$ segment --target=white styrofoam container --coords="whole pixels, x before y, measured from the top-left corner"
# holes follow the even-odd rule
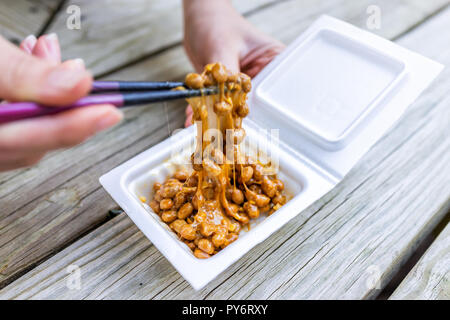
[[[178,271],[195,289],[200,289],[257,244],[261,242],[335,186],[365,153],[400,117],[405,110],[442,70],[443,66],[380,37],[328,16],[322,16],[253,79],[253,91],[249,97],[250,115],[245,119],[246,141],[253,145],[260,143],[263,136],[261,129],[279,129],[279,143],[269,143],[267,150],[269,155],[278,157],[280,168],[279,176],[285,183],[287,191],[292,197],[283,207],[266,219],[259,219],[248,232],[241,232],[240,238],[209,259],[203,260],[195,258],[191,251],[160,219],[150,208],[139,200],[139,195],[150,196],[151,187],[155,181],[162,181],[174,171],[178,160],[185,159],[190,155],[195,138],[195,131],[193,127],[185,129],[105,174],[100,179],[101,184],[143,232]],[[174,150],[184,150],[174,158]]]

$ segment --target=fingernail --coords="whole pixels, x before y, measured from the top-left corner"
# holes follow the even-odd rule
[[[50,33],[52,34],[45,35],[44,38],[47,48],[51,54],[56,54],[58,53],[58,38],[56,33]]]
[[[121,118],[121,115],[115,112],[108,112],[108,113],[100,118],[96,125],[96,132],[98,132],[109,128],[113,126],[119,122]]]
[[[63,63],[64,68],[65,68],[68,70],[85,70],[85,64],[83,59],[77,58],[79,59],[68,60]]]
[[[79,58],[73,60],[74,65],[75,65],[79,68],[83,68],[84,70],[85,66],[85,63],[83,59]]]
[[[58,67],[52,71],[47,78],[47,84],[50,90],[68,90],[72,89],[79,84],[81,80],[82,80],[88,76],[87,72],[83,70],[69,70],[63,67]]]
[[[24,40],[22,46],[22,47],[27,53],[31,54],[33,50],[33,49],[37,42],[37,38],[33,35],[28,35]]]
[[[46,35],[45,34],[45,38],[49,41],[52,42],[56,42],[58,41],[58,37],[56,33],[51,33]]]

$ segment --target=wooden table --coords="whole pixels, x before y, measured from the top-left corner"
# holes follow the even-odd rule
[[[184,102],[160,104],[126,111],[126,119],[118,126],[74,148],[50,153],[35,167],[0,174],[0,299],[130,299],[195,298],[248,299],[308,298],[370,299],[378,296],[436,227],[448,221],[450,189],[450,70],[446,69],[408,110],[400,122],[381,139],[337,187],[239,260],[201,291],[195,292],[123,212],[117,216],[109,212],[117,206],[99,185],[98,177],[111,169],[168,137],[169,133],[184,124]],[[182,47],[181,9],[179,0],[51,1],[18,0],[0,4],[0,34],[16,42],[30,34],[58,32],[65,58],[83,57],[97,79],[171,80],[180,79],[191,69]],[[374,4],[381,8],[381,28],[373,32],[449,66],[450,62],[450,8],[448,0],[374,1],[317,0],[313,1],[234,0],[236,7],[261,29],[288,44],[320,15],[326,13],[366,29],[367,7]],[[450,298],[449,227],[446,227],[390,298]],[[81,31],[66,29],[67,7],[72,4],[80,5],[82,15]],[[79,289],[66,286],[73,265],[80,268],[81,284]]]

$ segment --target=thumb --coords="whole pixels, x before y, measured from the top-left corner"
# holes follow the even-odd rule
[[[81,68],[76,69],[61,65],[56,66],[44,60],[34,57],[23,52],[7,41],[0,37],[0,71],[0,98],[12,101],[33,101],[48,105],[69,104],[87,94],[91,88],[92,84],[92,78],[90,73]]]
[[[238,43],[232,39],[228,39],[229,35],[225,36],[225,35],[220,39],[224,41],[219,42],[215,40],[207,46],[207,49],[202,52],[203,59],[202,59],[205,64],[220,62],[229,70],[234,73],[240,72],[239,54],[240,50]],[[202,69],[200,72],[204,70],[202,65]]]
[[[220,50],[222,51],[218,51],[211,56],[209,63],[213,63],[218,62],[222,63],[227,69],[234,73],[236,73],[240,71],[239,62],[239,56],[236,54],[231,54],[226,51],[228,50]]]

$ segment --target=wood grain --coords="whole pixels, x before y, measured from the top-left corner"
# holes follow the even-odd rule
[[[180,43],[182,38],[182,15],[178,0],[155,1],[149,0],[126,0],[108,1],[70,0],[66,5],[75,4],[80,6],[83,16],[81,30],[68,30],[65,26],[67,15],[62,11],[50,26],[50,30],[59,33],[65,58],[82,57],[90,69],[97,75],[106,73],[121,66],[125,66],[165,48],[170,48]],[[369,5],[378,5],[382,11],[382,21],[381,28],[373,32],[391,38],[408,29],[445,4],[449,0],[431,0],[424,4],[422,0],[414,0],[403,3],[385,0],[369,1],[335,1],[299,0],[292,1],[278,0],[259,0],[243,1],[233,0],[234,5],[242,13],[253,13],[255,23],[263,30],[284,41],[291,39],[307,26],[320,14],[327,13],[344,18],[361,27],[366,27],[367,14],[366,10]],[[272,23],[266,22],[277,20],[276,24],[284,24],[284,28],[272,28]],[[254,15],[260,9],[264,14]],[[264,10],[259,7],[271,7]]]
[[[415,266],[394,292],[390,299],[400,300],[398,299],[437,300],[450,300],[450,224],[448,224]]]
[[[23,272],[76,238],[100,224],[107,218],[108,210],[116,206],[99,187],[98,176],[167,137],[172,130],[183,126],[184,120],[183,103],[174,103],[145,106],[137,110],[127,111],[126,120],[111,133],[104,133],[78,147],[62,152],[55,152],[46,156],[42,162],[33,168],[18,170],[0,174],[0,202],[2,206],[0,213],[0,230],[3,234],[0,238],[0,288],[15,278],[18,272]],[[183,66],[183,72],[177,73],[179,77],[191,68],[179,45],[175,56],[169,53],[166,57],[160,56],[155,59],[154,72],[143,73],[151,78],[153,74],[159,79],[171,78],[170,70],[159,67],[170,66],[166,59],[172,59],[176,66]],[[179,12],[179,8],[172,8],[175,3],[179,6],[179,1],[143,1],[147,4],[141,3],[141,12],[147,14],[142,5],[155,16],[152,22],[160,25],[181,19],[176,15],[166,16],[167,5],[173,3],[170,12]],[[270,3],[265,0],[252,0],[239,5],[240,10],[251,11],[256,7]],[[123,9],[124,2],[116,1],[122,5],[116,15],[125,15],[129,20],[128,11]],[[102,18],[105,14],[98,8],[92,12]],[[80,4],[83,12],[89,6]],[[63,32],[68,32],[65,25],[61,25]],[[163,46],[162,42],[154,41],[156,45]],[[155,70],[164,71],[163,75]],[[148,40],[141,38],[146,44]],[[108,7],[103,0],[103,6]]]
[[[373,148],[339,186],[298,216],[274,235],[247,254],[202,291],[194,292],[128,219],[122,215],[110,221],[35,268],[0,292],[0,298],[231,298],[373,298],[380,290],[367,285],[374,271],[379,271],[381,289],[410,255],[422,237],[426,235],[447,211],[450,192],[450,167],[449,97],[450,71],[446,70],[430,89],[412,106],[399,124]],[[71,223],[80,229],[88,216],[102,217],[113,203],[98,186],[96,179],[100,174],[155,142],[154,134],[162,132],[150,127],[149,121],[162,122],[153,112],[160,108],[130,110],[127,121],[116,129],[89,141],[76,149],[49,156],[37,169],[28,170],[30,187],[19,180],[15,187],[24,186],[34,199],[22,208],[10,209],[10,217],[0,219],[0,230],[7,228],[9,237],[17,235],[18,224],[10,228],[15,218],[27,222],[29,209],[42,204],[49,193],[54,196],[52,202],[61,205],[53,210],[43,211],[43,224],[53,225],[52,233],[25,229],[19,239],[23,240],[22,256],[11,259],[16,268],[5,269],[5,279],[26,266],[34,259],[50,254],[42,244],[51,243],[53,250],[67,239],[66,231],[73,236],[79,231],[70,228]],[[449,28],[450,13],[448,9],[399,39],[398,43],[449,65],[450,59],[445,31]],[[187,69],[181,48],[174,48],[116,74],[119,78],[128,76],[144,78],[142,70],[155,70],[157,75],[164,74],[166,69],[174,76],[179,72],[184,73]],[[68,290],[65,284],[69,263],[82,267],[82,290]],[[182,123],[180,104],[169,110],[174,123]],[[273,20],[272,29],[285,28],[287,17]],[[43,167],[59,170],[50,174],[40,188]],[[12,246],[5,250],[3,245],[0,249],[0,257],[18,248]],[[250,19],[258,22],[256,15],[268,13],[263,10]],[[347,12],[349,20],[359,12]],[[15,192],[8,191],[2,197],[11,197]],[[296,26],[299,18],[295,18],[291,25]],[[301,11],[308,18],[307,8]],[[62,234],[60,226],[67,226]],[[73,198],[79,199],[74,206]],[[18,205],[13,201],[7,205]],[[60,241],[56,246],[54,238]],[[405,26],[402,32],[410,28]]]
[[[58,7],[62,0],[20,0],[16,1],[10,0],[0,2],[0,35],[11,41],[18,43],[28,35],[31,34],[37,35],[41,30]]]
[[[65,27],[67,16],[65,12],[60,12],[51,25],[49,31],[58,32],[65,58],[81,57],[85,60],[86,64],[96,75],[101,74],[138,60],[155,52],[171,47],[180,43],[182,38],[182,11],[179,0],[117,0],[113,1],[105,0],[69,0],[66,5],[75,4],[79,6],[82,14],[81,30],[70,30]],[[262,6],[278,2],[274,0],[255,0],[245,1],[233,0],[235,7],[244,14],[252,11]]]

